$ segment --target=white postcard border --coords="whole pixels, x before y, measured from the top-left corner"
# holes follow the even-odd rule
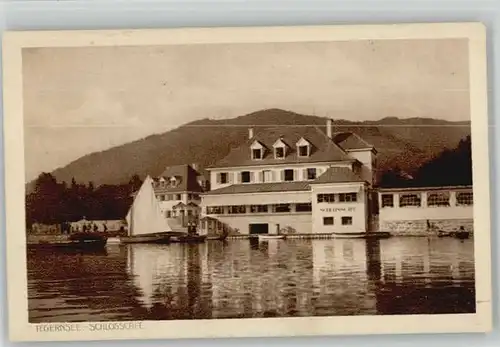
[[[490,197],[486,56],[485,27],[479,23],[435,23],[422,24],[273,27],[122,30],[108,31],[61,31],[5,32],[3,44],[5,172],[7,263],[7,280],[10,340],[17,341],[136,339],[289,336],[459,332],[490,332],[492,323],[491,288]],[[472,139],[474,188],[474,238],[476,281],[476,314],[424,315],[358,316],[289,318],[188,320],[190,321],[141,321],[127,327],[118,324],[123,322],[107,322],[99,327],[94,322],[59,324],[29,324],[28,317],[24,192],[24,162],[22,78],[22,49],[29,47],[141,46],[154,45],[285,42],[361,40],[432,39],[469,38],[470,95],[471,101],[471,135]]]

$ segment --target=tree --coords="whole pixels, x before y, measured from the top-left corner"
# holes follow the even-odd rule
[[[416,180],[420,186],[442,186],[465,185],[472,185],[472,158],[471,137],[469,135],[464,139],[460,140],[456,148],[451,150],[444,150],[435,158],[427,162],[419,168],[416,174]]]
[[[140,175],[134,174],[131,178],[129,182],[129,186],[131,190],[131,193],[136,191],[139,190],[143,182],[139,176]]]
[[[26,200],[26,208],[29,216],[32,222],[37,222],[49,224],[57,223],[61,219],[63,212],[61,209],[61,203],[63,200],[64,185],[58,184],[54,176],[49,173],[41,173],[38,177],[35,183],[35,187],[34,191]]]
[[[381,175],[380,182],[380,187],[406,187],[417,186],[421,187],[438,186],[453,186],[472,185],[472,160],[471,137],[467,137],[459,141],[456,148],[443,150],[439,155],[423,164],[420,168],[417,169],[412,179],[397,167],[387,170]]]
[[[399,167],[395,167],[395,168],[387,170],[381,175],[380,180],[380,186],[383,187],[392,188],[403,187],[407,187],[413,184],[412,180],[408,179],[404,173]]]
[[[58,183],[54,176],[47,173],[43,173],[36,179],[34,191],[26,196],[26,222],[29,227],[34,222],[47,224],[64,223],[80,220],[84,216],[88,219],[124,219],[132,201],[131,193],[141,187],[142,181],[138,175],[134,175],[128,184],[94,186],[93,182],[88,182],[88,185],[80,184],[73,178],[69,187],[66,182]]]

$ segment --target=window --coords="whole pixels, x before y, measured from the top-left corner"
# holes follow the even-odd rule
[[[420,194],[401,194],[399,198],[399,205],[400,207],[417,206],[421,206],[421,198]]]
[[[265,182],[272,182],[272,171],[270,170],[264,170],[262,173],[262,181]]]
[[[192,194],[188,194],[188,200],[192,200]]]
[[[450,206],[449,199],[450,197],[448,192],[444,193],[428,193],[427,198],[427,206]]]
[[[175,200],[181,200],[182,199],[181,194],[176,194],[175,196]]]
[[[339,202],[356,202],[357,200],[357,193],[340,193],[339,196]]]
[[[334,225],[334,217],[323,217],[323,225]]]
[[[279,205],[274,205],[274,212],[279,213],[283,213],[290,212],[291,210],[290,204],[277,204]]]
[[[342,218],[341,216],[341,221],[342,225],[352,225],[353,221],[353,218],[349,216],[343,216]]]
[[[264,213],[268,212],[268,206],[266,205],[251,205],[250,208],[251,213]]]
[[[310,212],[312,211],[312,207],[311,203],[299,203],[297,204],[296,205],[296,209],[295,207],[296,212]]]
[[[466,205],[473,205],[473,193],[471,192],[457,192],[456,197],[456,204],[457,206]]]
[[[276,159],[280,159],[285,157],[285,148],[283,147],[276,147],[275,150],[275,157]]]
[[[300,157],[305,157],[309,156],[309,147],[306,145],[302,146],[299,146],[298,149],[298,153]]]
[[[227,184],[228,182],[228,173],[226,172],[222,172],[218,174],[218,183],[223,184]]]
[[[158,195],[157,198],[161,201],[165,201],[165,195]]]
[[[284,181],[294,181],[294,170],[292,169],[285,169],[284,172]]]
[[[251,175],[249,171],[243,171],[245,172],[241,172],[241,182],[244,183],[249,183],[251,180]]]
[[[192,210],[187,210],[187,216],[192,216]]]
[[[307,171],[307,178],[308,180],[312,180],[316,179],[317,175],[317,171],[316,168],[308,168]]]
[[[324,203],[322,202],[329,203],[334,203],[335,201],[335,195],[333,194],[318,194],[317,197],[317,202],[320,203]]]
[[[166,218],[171,218],[172,216],[172,212],[169,210],[167,210],[166,213]]]
[[[253,149],[252,152],[252,159],[257,160],[263,159],[262,158],[262,149]]]
[[[393,194],[382,194],[382,207],[394,207],[394,199]]]
[[[192,199],[195,200],[199,200],[200,199],[200,195],[198,194],[192,194]]]
[[[242,214],[246,213],[246,206],[244,205],[236,205],[234,206],[229,206],[229,214]]]
[[[206,210],[207,212],[207,214],[224,214],[224,211],[223,206],[207,206]]]

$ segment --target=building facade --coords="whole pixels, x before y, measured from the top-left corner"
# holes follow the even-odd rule
[[[329,119],[325,128],[317,126],[293,126],[270,128],[256,132],[253,128],[249,129],[247,141],[242,145],[230,151],[228,155],[212,167],[208,168],[211,189],[201,195],[201,231],[210,234],[226,229],[233,233],[245,235],[266,233],[273,234],[279,231],[303,234],[318,233],[364,233],[370,230],[370,207],[373,200],[372,188],[376,180],[376,149],[354,133],[348,132],[334,133],[332,123]]]
[[[200,211],[201,193],[208,188],[207,181],[204,176],[199,172],[196,164],[180,165],[167,167],[162,174],[154,178],[154,189],[157,199],[159,200],[161,209],[170,226],[174,229],[184,228],[190,223],[197,223],[200,215]]]
[[[379,207],[379,218],[380,230],[390,232],[395,235],[422,235],[435,233],[440,230],[447,232],[457,231],[461,227],[471,232],[473,231],[473,191],[472,186],[461,186],[457,187],[397,188],[378,189]]]

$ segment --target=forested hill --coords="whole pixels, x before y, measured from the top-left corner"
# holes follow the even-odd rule
[[[82,157],[66,166],[51,172],[58,181],[71,182],[73,178],[78,182],[92,182],[96,186],[103,184],[118,184],[128,182],[135,173],[142,177],[148,174],[158,175],[166,166],[187,163],[198,163],[202,167],[213,164],[227,154],[231,148],[242,144],[247,138],[249,125],[267,126],[278,125],[307,125],[316,124],[324,128],[326,122],[325,118],[300,114],[278,109],[267,109],[227,120],[213,120],[205,119],[189,123],[173,130]],[[381,174],[388,169],[397,167],[407,172],[412,173],[425,162],[431,159],[447,148],[455,148],[461,139],[470,134],[470,122],[449,122],[441,120],[421,118],[402,119],[391,117],[376,121],[364,122],[355,122],[340,119],[334,120],[335,131],[353,131],[375,146],[379,153],[379,165]]]

